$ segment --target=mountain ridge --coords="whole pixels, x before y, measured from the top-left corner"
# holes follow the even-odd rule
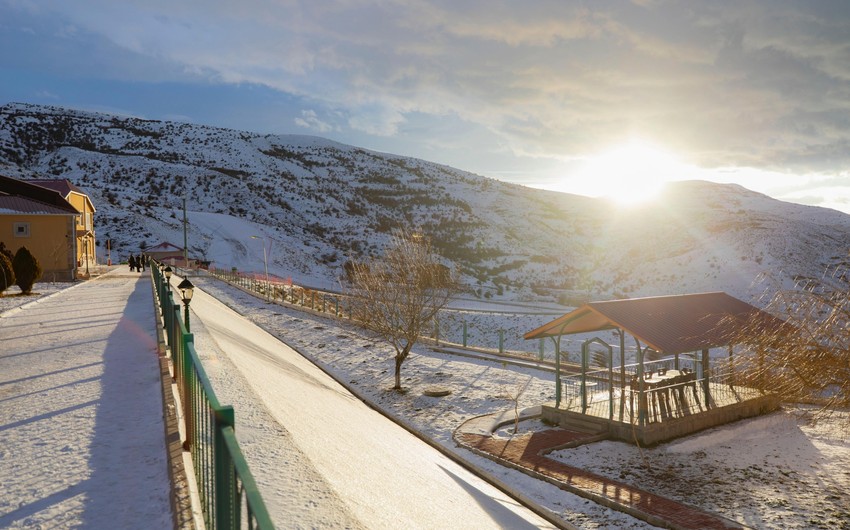
[[[441,256],[459,268],[471,292],[480,296],[572,302],[578,299],[675,294],[721,290],[751,301],[760,294],[752,282],[765,273],[776,275],[787,288],[796,276],[820,276],[828,266],[846,262],[850,239],[850,216],[837,211],[779,201],[737,185],[692,181],[669,184],[655,203],[626,209],[614,206],[609,201],[524,187],[414,158],[363,149],[316,136],[262,134],[184,123],[159,121],[26,104],[8,104],[0,107],[0,172],[18,178],[67,178],[88,192],[96,206],[98,243],[110,239],[119,256],[167,240],[182,245],[182,199],[185,191],[191,224],[189,251],[221,267],[262,270],[262,247],[251,235],[270,243],[269,272],[318,286],[335,287],[347,258],[380,253],[394,229],[405,225],[428,234]]]

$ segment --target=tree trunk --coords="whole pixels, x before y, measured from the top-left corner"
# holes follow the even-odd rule
[[[399,354],[395,358],[395,386],[392,388],[395,390],[401,390],[400,374],[403,361],[403,359]]]

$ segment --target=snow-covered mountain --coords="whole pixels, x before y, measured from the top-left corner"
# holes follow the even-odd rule
[[[693,181],[669,185],[661,200],[641,208],[622,209],[607,201],[513,185],[422,160],[371,151],[309,136],[260,134],[172,122],[153,121],[44,106],[11,104],[0,107],[0,173],[19,178],[67,178],[89,193],[97,209],[96,228],[101,249],[108,238],[119,257],[165,240],[183,246],[183,198],[188,208],[190,253],[222,267],[262,271],[265,241],[270,272],[311,285],[334,287],[348,257],[380,252],[394,228],[405,226],[427,233],[446,260],[458,266],[471,290],[482,296],[534,297],[572,302],[581,297],[639,296],[723,290],[746,299],[758,294],[750,285],[765,271],[789,280],[796,275],[819,276],[827,266],[846,259],[850,241],[850,216],[836,211],[782,202],[737,186]]]

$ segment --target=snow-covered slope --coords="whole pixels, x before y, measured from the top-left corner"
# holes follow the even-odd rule
[[[582,297],[632,296],[722,290],[748,299],[751,283],[761,273],[820,276],[828,264],[845,259],[850,242],[850,216],[836,211],[781,202],[736,186],[694,181],[670,185],[662,201],[637,209],[624,210],[605,201],[513,185],[422,160],[370,151],[310,136],[267,135],[173,122],[151,121],[44,106],[10,104],[0,108],[0,173],[22,178],[67,178],[88,192],[95,203],[98,244],[110,239],[119,257],[165,240],[183,246],[182,201],[186,197],[190,225],[189,246],[192,255],[212,260],[220,267],[262,271],[264,241],[271,244],[269,271],[312,285],[333,287],[348,257],[380,252],[392,230],[403,225],[427,233],[443,256],[460,268],[471,291],[483,296],[536,297],[573,302]]]

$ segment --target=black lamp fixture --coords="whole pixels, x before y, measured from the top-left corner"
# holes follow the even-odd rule
[[[165,277],[167,282],[169,282],[172,274],[172,270],[170,266],[166,266],[163,270],[163,273]]]
[[[181,298],[184,305],[184,319],[187,331],[190,331],[189,314],[189,305],[194,293],[194,285],[186,278],[184,278],[177,287],[181,294]]]

